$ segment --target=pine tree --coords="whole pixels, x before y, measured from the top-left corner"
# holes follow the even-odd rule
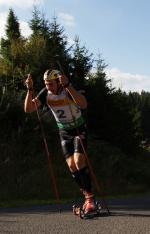
[[[69,75],[69,71],[68,69],[70,61],[70,56],[69,51],[71,50],[67,48],[68,42],[67,43],[67,38],[65,34],[63,26],[57,23],[57,19],[58,18],[54,17],[52,22],[50,25],[50,53],[51,51],[50,59],[51,63],[50,64],[50,68],[55,68],[59,70],[63,73],[65,73],[68,77]]]
[[[111,96],[110,96],[113,90],[111,87],[110,83],[111,81],[107,79],[107,78],[106,74],[104,70],[107,66],[104,62],[104,61],[99,54],[97,59],[96,62],[96,67],[94,70],[94,72],[90,72],[87,77],[87,91],[89,111],[88,110],[89,122],[89,126],[91,133],[93,133],[98,136],[102,139],[105,139],[106,134],[107,130],[106,130],[108,125],[107,122],[108,114],[111,103]]]
[[[29,24],[33,32],[30,38],[28,45],[30,49],[31,53],[30,62],[31,62],[30,66],[34,76],[36,77],[36,81],[38,89],[42,88],[43,82],[41,78],[46,69],[54,69],[63,70],[67,75],[69,60],[70,57],[67,48],[67,40],[65,35],[64,34],[64,29],[57,22],[56,18],[53,18],[53,20],[51,23],[47,20],[45,18],[43,14],[41,17],[41,13],[36,9],[38,8],[34,8],[33,14],[33,18],[31,20]]]
[[[16,66],[21,62],[18,60],[18,56],[17,58],[14,57],[12,49],[13,45],[21,40],[21,36],[20,32],[19,23],[17,18],[13,10],[10,7],[7,19],[6,30],[6,39],[2,38],[1,41],[1,48],[0,52],[1,56],[1,66],[0,64],[1,70],[1,74],[5,80],[5,81],[9,83],[9,87],[15,89],[15,72]]]
[[[32,14],[32,18],[29,23],[30,29],[31,27],[32,32],[31,36],[34,37],[41,35],[42,36],[45,38],[48,38],[49,37],[50,25],[48,20],[46,19],[45,18],[45,14],[41,15],[41,12],[36,8],[38,7],[34,7],[33,10]]]
[[[139,111],[137,107],[131,103],[129,96],[124,92],[120,91],[122,90],[118,90],[114,92],[113,93],[111,97],[111,104],[108,117],[109,135],[108,134],[109,141],[123,149],[124,151],[129,152],[134,152],[139,146],[142,135],[141,128],[141,116]]]
[[[18,39],[21,35],[20,34],[19,23],[17,17],[15,15],[13,10],[11,9],[10,8],[7,21],[6,30],[6,35],[9,41],[10,39],[10,41]]]
[[[70,69],[72,74],[72,79],[74,83],[75,83],[78,88],[83,88],[85,85],[86,81],[86,77],[88,73],[92,67],[92,61],[93,63],[92,56],[94,55],[88,53],[90,52],[85,48],[87,47],[83,46],[81,48],[80,44],[79,37],[76,36],[75,39],[75,43],[73,47],[73,55]]]
[[[7,20],[6,29],[6,39],[2,38],[1,41],[1,56],[9,61],[13,60],[12,59],[11,52],[11,45],[12,41],[14,41],[20,38],[21,35],[20,34],[19,23],[17,17],[15,15],[13,10],[11,9],[10,8]]]

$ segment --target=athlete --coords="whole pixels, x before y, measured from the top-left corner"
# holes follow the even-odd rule
[[[81,190],[85,197],[85,202],[83,206],[84,212],[86,214],[94,212],[96,208],[95,207],[94,196],[92,190],[91,179],[89,170],[86,163],[86,159],[84,153],[87,146],[87,132],[85,120],[82,115],[81,109],[87,109],[87,103],[86,98],[75,89],[69,81],[67,77],[63,75],[57,70],[47,70],[44,74],[44,80],[45,86],[33,100],[33,81],[31,75],[28,76],[25,82],[27,89],[27,94],[25,99],[24,108],[25,112],[29,113],[34,111],[41,106],[47,105],[51,110],[56,120],[57,126],[58,126],[62,150],[68,166],[73,178],[79,186]]]

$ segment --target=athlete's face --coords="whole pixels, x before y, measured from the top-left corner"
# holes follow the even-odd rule
[[[50,80],[52,81],[46,80],[45,81],[45,85],[47,89],[48,90],[52,92],[53,94],[57,94],[57,84],[56,80]]]

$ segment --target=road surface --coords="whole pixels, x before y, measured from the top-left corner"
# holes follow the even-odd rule
[[[61,205],[62,211],[63,212],[59,213],[54,205],[44,206],[38,206],[22,208],[6,208],[0,209],[0,234],[53,234],[106,234],[150,234],[150,196],[146,196],[148,197],[141,198],[121,200],[117,200],[107,201],[107,203],[111,212],[110,216],[105,209],[101,216],[93,219],[83,220],[73,215],[71,209],[71,205]]]

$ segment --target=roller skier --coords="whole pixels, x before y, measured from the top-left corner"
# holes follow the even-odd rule
[[[95,201],[94,196],[92,189],[92,185],[90,172],[86,162],[86,159],[84,154],[83,145],[85,150],[87,149],[87,129],[85,119],[83,118],[81,110],[87,108],[87,102],[85,97],[73,87],[68,78],[64,75],[62,75],[60,71],[56,70],[47,70],[44,74],[43,78],[45,86],[37,95],[34,99],[33,96],[33,83],[32,76],[29,74],[25,82],[27,88],[27,92],[24,104],[24,108],[25,112],[29,113],[34,111],[41,106],[47,105],[51,110],[55,118],[59,131],[60,140],[64,157],[66,161],[70,171],[73,179],[78,185],[80,190],[84,196],[85,201],[82,207],[74,207],[74,213],[79,216],[81,209],[84,211],[84,215],[90,215],[96,212],[97,208]]]

